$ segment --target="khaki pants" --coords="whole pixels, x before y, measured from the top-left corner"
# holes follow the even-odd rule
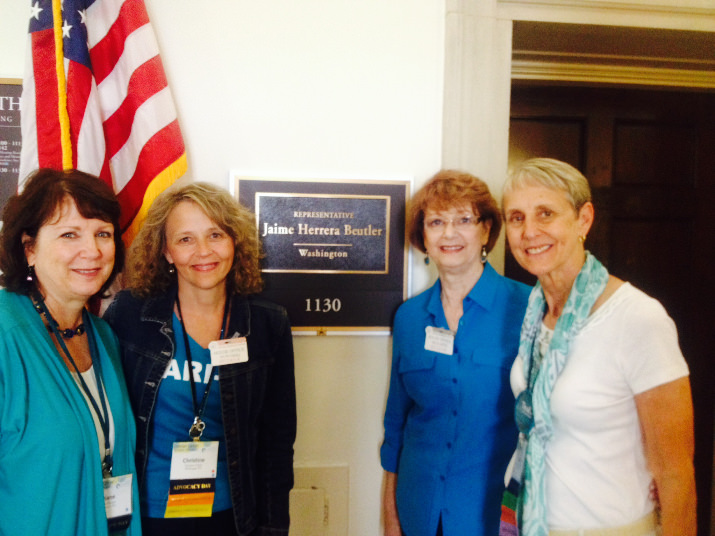
[[[549,530],[549,536],[658,536],[660,533],[660,528],[657,523],[657,515],[653,512],[630,524],[618,527],[598,529],[560,530]]]

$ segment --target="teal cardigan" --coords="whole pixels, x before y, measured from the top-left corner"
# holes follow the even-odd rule
[[[0,290],[0,451],[0,534],[101,536],[107,534],[107,528],[100,457],[95,426],[87,403],[56,349],[39,314],[28,297]],[[114,475],[135,474],[134,455],[135,427],[119,358],[118,341],[108,325],[90,314],[90,326],[97,342],[104,383],[115,426]],[[138,536],[141,532],[136,474],[133,480],[133,519],[126,534]]]

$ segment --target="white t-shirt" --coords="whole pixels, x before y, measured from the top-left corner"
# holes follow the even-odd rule
[[[572,343],[566,365],[555,385],[551,399],[553,435],[546,452],[546,479],[548,522],[552,530],[563,530],[614,527],[633,522],[654,510],[649,491],[652,477],[647,468],[634,395],[688,375],[689,371],[679,347],[676,327],[659,302],[627,283],[621,286],[592,316]],[[519,357],[511,369],[511,384],[516,397],[525,387],[523,362]]]

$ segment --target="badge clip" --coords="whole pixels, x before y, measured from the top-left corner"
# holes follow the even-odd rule
[[[189,430],[189,436],[195,441],[199,441],[203,432],[205,428],[205,424],[199,417],[195,417],[194,423],[192,425]]]
[[[107,478],[112,476],[113,464],[113,460],[111,455],[107,454],[102,462],[102,468],[103,478]]]

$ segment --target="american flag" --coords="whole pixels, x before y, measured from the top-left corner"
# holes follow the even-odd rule
[[[113,186],[122,206],[122,225],[125,241],[131,242],[152,200],[187,170],[186,155],[173,101],[143,0],[32,0],[29,30],[29,44],[23,84],[21,121],[23,138],[20,171],[20,189],[27,174],[40,166],[60,169],[77,168],[98,176]]]

